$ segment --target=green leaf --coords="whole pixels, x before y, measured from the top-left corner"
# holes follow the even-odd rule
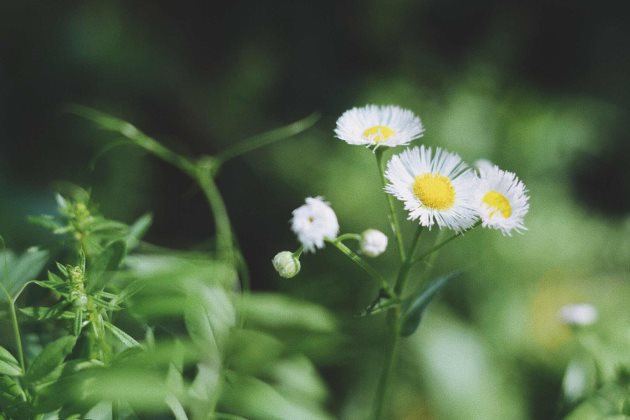
[[[72,350],[75,344],[76,338],[72,336],[65,336],[47,345],[32,363],[27,372],[27,380],[32,383],[35,383],[44,379],[59,366],[62,364],[65,358]]]
[[[21,376],[23,373],[21,367],[17,361],[9,351],[4,348],[5,347],[0,346],[0,374],[12,376]]]
[[[210,286],[197,281],[195,286],[190,286],[188,302],[185,312],[185,321],[188,332],[192,340],[197,343],[200,348],[204,348],[213,356],[218,356],[223,348],[229,332],[230,328],[234,326],[236,322],[236,316],[234,308],[227,294],[223,288],[218,286]]]
[[[361,317],[365,316],[374,315],[380,313],[389,309],[393,307],[399,306],[401,303],[400,299],[396,297],[389,297],[388,293],[384,290],[380,289],[378,295],[368,306],[360,315]]]
[[[250,296],[243,300],[243,311],[248,323],[272,329],[297,329],[318,332],[334,332],[336,329],[336,319],[329,311],[322,306],[305,301],[278,294],[264,293],[258,293]]]
[[[119,240],[108,245],[103,249],[101,253],[97,255],[88,269],[87,278],[87,287],[89,291],[102,289],[110,278],[112,273],[119,267],[126,253],[126,242]]]
[[[19,257],[15,257],[11,251],[5,250],[0,252],[0,302],[5,302],[11,299],[15,301],[27,284],[35,279],[47,262],[49,255],[48,251],[40,250],[37,248],[31,248]]]
[[[281,419],[331,419],[317,404],[307,400],[293,400],[284,396],[270,385],[256,378],[230,373],[224,383],[220,400],[220,406],[227,411],[248,418]]]
[[[7,414],[12,415],[13,418],[28,418],[26,414],[21,416],[18,414],[24,414],[29,412],[28,408],[25,403],[26,399],[24,392],[17,381],[12,377],[0,375],[0,406]]]
[[[105,322],[104,324],[106,328],[110,330],[115,337],[124,345],[129,348],[130,347],[140,346],[140,343],[128,334],[119,328],[109,322]]]
[[[126,248],[129,250],[136,248],[140,241],[140,240],[148,230],[154,220],[151,214],[145,214],[130,226],[126,239]]]
[[[430,286],[423,290],[415,297],[411,297],[405,300],[402,325],[400,333],[401,337],[407,337],[414,333],[418,327],[424,312],[429,304],[437,294],[441,290],[448,284],[450,280],[461,274],[460,272],[454,272],[439,278]]]
[[[19,308],[18,310],[23,314],[31,318],[38,320],[61,319],[73,319],[76,315],[72,312],[65,309],[69,305],[65,302],[60,302],[50,307],[35,307]]]

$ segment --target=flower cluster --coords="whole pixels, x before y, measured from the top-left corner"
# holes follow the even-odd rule
[[[529,208],[529,199],[526,187],[514,173],[503,170],[486,160],[478,160],[474,169],[464,162],[458,154],[441,149],[421,145],[403,151],[391,157],[384,171],[385,191],[402,202],[410,220],[429,229],[435,226],[449,229],[459,234],[468,230],[479,224],[485,228],[495,229],[506,235],[526,230],[524,218]],[[412,112],[396,106],[368,106],[347,110],[337,121],[335,135],[350,145],[364,145],[376,151],[379,147],[405,146],[423,135],[424,128],[419,118]],[[336,215],[328,203],[320,197],[309,198],[304,205],[293,211],[291,226],[304,251],[311,252],[323,248],[326,241],[334,241],[340,232]],[[369,257],[375,257],[384,252],[387,245],[387,237],[381,232],[370,229],[361,235],[351,234],[342,235],[359,241],[360,253]]]

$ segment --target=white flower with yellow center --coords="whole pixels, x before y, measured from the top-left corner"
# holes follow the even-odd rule
[[[335,213],[327,202],[324,201],[322,197],[307,197],[306,203],[292,212],[291,226],[293,231],[298,237],[306,252],[314,252],[316,248],[323,248],[325,239],[333,240],[337,237],[339,230],[339,224]]]
[[[424,129],[420,119],[411,111],[392,105],[384,106],[368,105],[360,108],[353,108],[343,113],[341,117],[337,120],[335,132],[336,137],[350,144],[356,145],[381,146],[393,147],[407,144],[413,140],[422,136]]]
[[[465,164],[457,154],[447,152],[437,147],[434,155],[431,148],[421,146],[412,148],[392,157],[387,165],[385,176],[389,182],[386,186],[385,190],[403,202],[405,208],[409,213],[409,219],[419,221],[420,225],[430,228],[435,225],[441,228],[448,228],[458,232],[465,230],[473,225],[477,219],[477,215],[474,204],[474,193],[477,182],[477,178],[470,168]]]
[[[476,195],[476,200],[478,212],[484,227],[500,230],[505,235],[510,235],[514,231],[519,233],[525,230],[524,218],[529,208],[529,198],[524,184],[518,179],[514,173],[502,170],[495,165],[490,166],[484,166],[479,169],[479,184]]]

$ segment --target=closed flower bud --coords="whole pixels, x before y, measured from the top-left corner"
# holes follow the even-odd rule
[[[382,254],[386,250],[388,242],[388,237],[380,231],[375,229],[368,229],[362,233],[360,241],[360,245],[361,253],[369,257],[376,257]]]
[[[282,251],[275,256],[272,261],[274,267],[281,277],[287,278],[291,278],[295,276],[299,273],[301,267],[299,259],[294,256],[292,252],[288,251]]]

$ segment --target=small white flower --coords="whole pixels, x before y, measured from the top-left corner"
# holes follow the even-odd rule
[[[335,132],[336,137],[352,145],[367,145],[392,147],[407,144],[413,140],[422,136],[424,129],[420,119],[411,111],[392,105],[384,106],[369,105],[359,108],[353,108],[343,113],[341,117],[337,120]]]
[[[333,240],[337,237],[339,230],[339,224],[335,213],[329,205],[322,197],[308,197],[305,204],[293,211],[293,217],[291,221],[292,229],[307,252],[314,252],[316,248],[323,248],[325,239]]]
[[[299,259],[295,257],[293,253],[289,251],[282,251],[273,258],[272,263],[274,267],[281,277],[287,278],[291,278],[297,275],[301,269],[301,265]]]
[[[392,157],[388,163],[385,175],[389,182],[384,190],[404,202],[405,209],[409,212],[409,219],[419,221],[420,225],[430,228],[435,225],[441,228],[445,227],[459,232],[465,230],[473,225],[477,219],[477,215],[474,204],[474,193],[477,182],[477,177],[457,154],[446,152],[438,147],[433,155],[431,148],[423,146],[412,148]]]
[[[586,303],[574,304],[563,306],[560,311],[560,317],[566,324],[576,326],[586,326],[591,325],[596,322],[598,315],[597,309],[593,305]]]
[[[478,213],[481,218],[483,227],[498,229],[505,235],[511,235],[512,231],[519,232],[526,230],[523,222],[529,208],[529,198],[524,184],[518,179],[514,173],[504,171],[493,165],[479,168],[479,183],[475,198]]]
[[[368,229],[362,233],[360,241],[360,247],[362,254],[363,254],[369,257],[376,257],[382,254],[386,250],[388,242],[388,238],[385,234],[378,230],[374,229]]]

